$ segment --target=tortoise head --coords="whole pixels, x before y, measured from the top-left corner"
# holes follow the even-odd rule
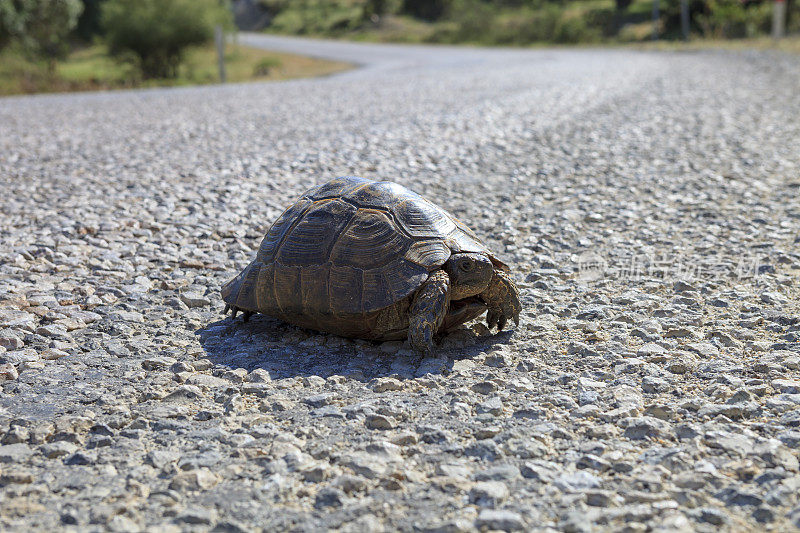
[[[493,263],[487,255],[480,253],[457,253],[450,256],[443,268],[450,278],[451,286],[450,300],[459,300],[478,295],[486,290],[491,280],[494,269]]]

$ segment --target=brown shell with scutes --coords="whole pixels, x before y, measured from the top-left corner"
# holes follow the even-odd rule
[[[231,308],[249,312],[260,312],[299,326],[351,337],[384,340],[405,338],[408,328],[408,308],[411,298],[432,273],[440,268],[454,252],[484,252],[499,269],[507,270],[506,266],[494,258],[474,232],[444,210],[403,186],[387,181],[378,182],[356,177],[341,177],[309,190],[280,216],[264,237],[254,261],[222,288],[223,299]]]

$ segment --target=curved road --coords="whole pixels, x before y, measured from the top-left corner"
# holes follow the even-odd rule
[[[0,99],[0,531],[415,531],[532,530],[787,531],[800,526],[798,449],[800,445],[800,254],[800,102],[798,57],[761,52],[650,53],[600,49],[522,50],[359,44],[243,34],[248,45],[354,62],[362,67],[326,79]],[[304,331],[258,315],[245,324],[222,317],[218,288],[250,260],[268,226],[302,190],[345,173],[399,181],[455,213],[510,265],[525,304],[521,326],[495,334],[477,322],[442,339],[436,356],[419,359],[400,342],[377,345]]]

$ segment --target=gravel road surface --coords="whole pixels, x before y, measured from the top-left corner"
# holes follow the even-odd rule
[[[330,78],[282,82],[0,99],[0,531],[439,531],[786,531],[800,528],[800,97],[800,58],[763,52],[648,53],[623,50],[513,50],[330,43],[264,36],[242,36],[248,44],[351,61],[363,67]],[[511,266],[525,305],[520,327],[493,336],[477,321],[443,339],[435,356],[419,360],[400,342],[373,344],[305,331],[260,315],[243,324],[223,317],[219,287],[249,262],[271,222],[305,189],[336,176],[351,174],[397,181],[435,201],[465,221]]]

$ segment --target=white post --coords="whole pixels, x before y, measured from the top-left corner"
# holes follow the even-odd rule
[[[659,36],[659,25],[660,11],[659,0],[653,0],[652,19],[653,24],[652,33],[652,39],[657,40]]]
[[[772,35],[774,39],[780,39],[784,37],[785,31],[786,9],[786,0],[775,0],[773,6]]]
[[[215,37],[218,59],[218,66],[220,82],[225,84],[226,80],[226,75],[224,59],[225,46],[223,29],[221,25],[217,25],[215,28]]]
[[[682,32],[684,40],[689,40],[690,34],[690,15],[689,11],[688,0],[681,0],[681,24]]]

